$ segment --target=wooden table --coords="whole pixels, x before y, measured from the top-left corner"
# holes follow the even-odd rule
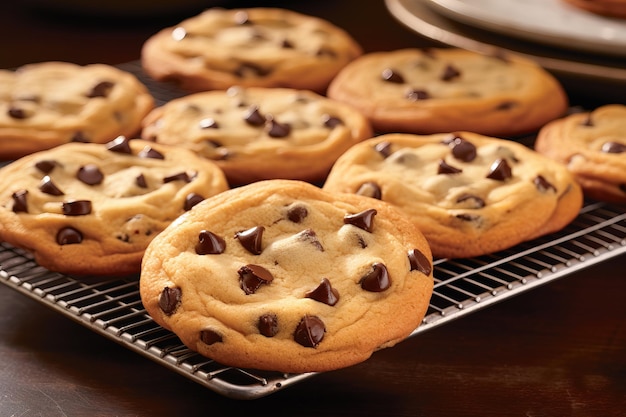
[[[0,284],[0,416],[235,416],[248,415],[311,416],[626,416],[626,311],[624,307],[626,255],[580,271],[421,334],[389,349],[376,353],[369,361],[349,368],[317,375],[272,395],[249,402],[225,398],[105,338],[5,286]],[[12,67],[31,62],[57,59],[80,63],[101,62],[117,64],[137,59],[142,42],[160,28],[183,19],[184,13],[141,19],[95,19],[79,15],[36,13],[15,2],[3,2],[0,8],[0,67]],[[368,51],[432,45],[427,40],[402,27],[389,14],[380,0],[320,0],[316,1],[267,1],[262,4],[286,7],[327,18],[349,30]],[[228,2],[227,6],[257,4],[262,2]]]

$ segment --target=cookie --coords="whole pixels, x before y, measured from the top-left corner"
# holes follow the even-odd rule
[[[335,160],[352,145],[372,136],[372,129],[366,117],[348,105],[331,100],[310,91],[280,88],[252,88],[233,87],[229,89],[196,93],[177,99],[155,109],[145,118],[141,137],[157,142],[189,148],[196,153],[214,161],[224,171],[232,186],[265,179],[294,179],[310,181],[321,181],[327,174]]]
[[[326,191],[358,194],[385,201],[403,209],[427,238],[434,256],[438,258],[462,258],[479,256],[505,249],[532,238],[559,230],[576,217],[582,205],[582,192],[566,168],[516,142],[465,132],[427,135],[388,134],[357,144],[342,156],[334,166],[324,186]]]
[[[105,143],[121,135],[131,137],[138,134],[143,117],[154,107],[154,100],[146,88],[134,75],[105,64],[95,64],[83,66],[64,62],[43,62],[23,66],[14,71],[0,69],[0,159],[9,160],[71,142],[82,142]]]
[[[193,92],[227,88],[233,85],[263,87],[283,87],[312,90],[323,94],[330,81],[343,66],[362,53],[361,47],[347,32],[325,20],[284,9],[259,7],[234,9],[211,8],[174,26],[163,29],[148,39],[143,46],[140,58],[145,72],[158,81],[173,81],[186,90]]]
[[[512,136],[536,131],[544,124],[564,114],[568,105],[566,94],[556,79],[533,62],[515,55],[495,54],[491,56],[454,48],[410,49],[369,53],[358,58],[341,70],[328,89],[328,97],[353,105],[368,117],[377,131],[392,133],[400,132],[420,134],[442,133],[463,130],[494,136]]]
[[[204,201],[182,216],[152,241],[145,254],[140,280],[140,294],[146,310],[161,326],[174,331],[189,348],[226,365],[294,373],[324,371],[348,366],[365,360],[376,350],[391,346],[407,337],[420,323],[427,309],[433,285],[431,252],[423,236],[400,211],[382,202],[354,195],[328,193],[309,183],[290,180],[267,180],[233,189]]]
[[[566,3],[579,9],[603,16],[626,19],[626,0],[562,0]]]
[[[535,149],[546,156],[567,166],[582,187],[586,196],[594,199],[618,203],[626,203],[626,105],[616,104],[602,106],[592,111],[576,113],[550,123],[540,130],[535,143]]]
[[[226,190],[228,186],[224,176],[217,166],[187,150],[164,146],[137,139],[129,140],[119,137],[106,144],[70,143],[23,157],[0,169],[0,239],[32,252],[37,263],[51,270],[78,275],[121,275],[139,272],[141,259],[148,243],[177,217],[203,199]]]

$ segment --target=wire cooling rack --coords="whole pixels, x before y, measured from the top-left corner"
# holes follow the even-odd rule
[[[141,303],[137,276],[111,279],[103,278],[85,278],[77,279],[47,270],[37,265],[30,255],[5,243],[0,243],[0,282],[5,284],[93,330],[220,394],[235,399],[253,399],[263,397],[310,377],[315,374],[285,374],[224,366],[192,351],[183,345],[176,335],[162,328],[149,317]],[[626,213],[623,208],[601,203],[588,203],[581,211],[578,217],[561,232],[523,244],[502,252],[470,259],[439,260],[434,263],[435,286],[429,308],[423,322],[411,336],[483,308],[578,270],[626,253]]]

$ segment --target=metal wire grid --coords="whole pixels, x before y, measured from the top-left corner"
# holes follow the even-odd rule
[[[141,303],[136,276],[114,279],[93,277],[77,279],[47,270],[37,265],[30,255],[5,243],[0,243],[0,281],[106,337],[117,342],[218,393],[234,399],[253,399],[265,396],[310,377],[315,374],[286,374],[228,367],[206,358],[185,347],[175,335],[156,324],[146,312]],[[575,221],[559,233],[523,244],[496,254],[469,259],[439,260],[434,263],[435,286],[429,309],[422,324],[413,332],[412,336],[542,284],[626,252],[626,212],[621,208],[601,203],[592,203],[585,206]]]

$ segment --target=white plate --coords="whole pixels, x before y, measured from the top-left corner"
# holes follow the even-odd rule
[[[429,5],[440,13],[460,22],[507,35],[563,48],[621,56],[626,56],[626,20],[600,16],[582,10],[568,4],[563,0],[429,0]]]

